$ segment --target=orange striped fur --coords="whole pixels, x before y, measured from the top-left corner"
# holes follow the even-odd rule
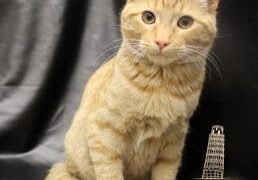
[[[169,180],[175,180],[179,168],[186,135],[188,130],[189,120],[197,107],[205,76],[206,58],[216,36],[216,10],[219,0],[128,0],[121,16],[121,28],[123,40],[120,50],[115,57],[98,69],[88,82],[79,108],[75,116],[71,127],[66,135],[65,142],[66,159],[64,164],[54,166],[47,176],[46,180],[130,180],[134,179]],[[190,16],[195,20],[189,29],[180,29],[178,22],[181,17],[186,15]],[[154,24],[146,24],[142,19],[142,13],[147,10],[154,13],[156,20]],[[169,41],[169,45],[161,52],[155,43],[156,39]]]

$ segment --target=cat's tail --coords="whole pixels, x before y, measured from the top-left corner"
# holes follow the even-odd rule
[[[44,179],[47,180],[77,180],[76,178],[71,176],[67,169],[66,165],[64,164],[58,164],[54,166],[49,172],[46,178]]]

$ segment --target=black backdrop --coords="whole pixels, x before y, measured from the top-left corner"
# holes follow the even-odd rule
[[[52,164],[58,161],[63,161],[63,141],[64,135],[71,122],[74,112],[78,106],[83,89],[89,77],[105,58],[112,54],[116,49],[108,49],[119,45],[119,41],[114,41],[106,47],[108,43],[120,37],[118,15],[125,1],[112,0],[0,0],[0,180],[42,179]],[[257,140],[258,132],[258,4],[257,0],[238,1],[234,0],[222,0],[220,5],[218,22],[220,33],[213,51],[217,54],[218,67],[223,77],[221,78],[215,67],[211,67],[211,71],[208,76],[199,108],[191,122],[191,127],[186,146],[181,170],[178,179],[187,180],[201,176],[205,155],[208,137],[212,125],[219,124],[224,126],[226,135],[225,168],[226,177],[244,180],[258,180],[257,170],[258,164],[258,145]]]

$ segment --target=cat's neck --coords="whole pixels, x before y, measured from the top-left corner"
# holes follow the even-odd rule
[[[187,89],[194,87],[195,88],[198,84],[198,87],[203,85],[205,74],[205,63],[200,63],[196,64],[192,63],[186,64],[173,64],[166,66],[162,66],[154,64],[147,59],[143,57],[142,58],[131,54],[127,51],[121,48],[116,58],[117,60],[117,68],[120,73],[129,81],[134,85],[139,88],[146,91],[155,91],[161,89],[167,89],[175,91],[181,91],[182,86]]]

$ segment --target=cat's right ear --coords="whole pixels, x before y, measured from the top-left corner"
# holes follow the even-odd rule
[[[210,10],[212,12],[216,12],[217,9],[219,4],[220,0],[208,0],[209,11]]]
[[[198,0],[201,4],[203,6],[208,9],[208,11],[212,13],[216,12],[217,9],[219,4],[220,0]]]

